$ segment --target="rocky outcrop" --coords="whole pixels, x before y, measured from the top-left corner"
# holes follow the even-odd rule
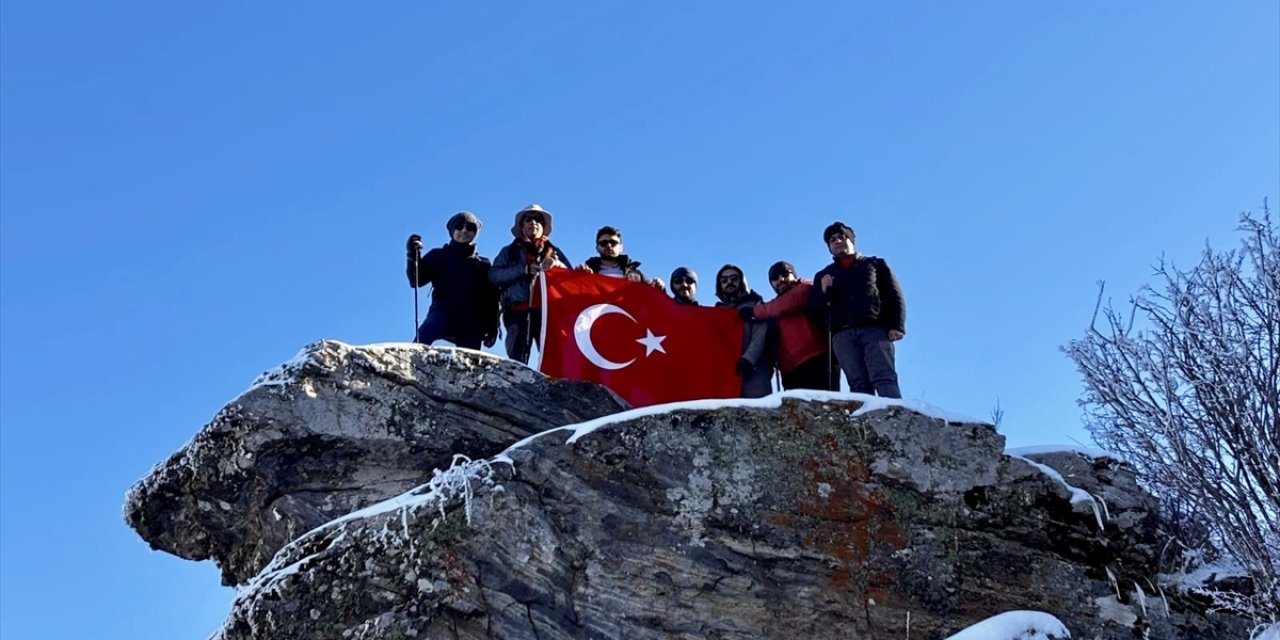
[[[481,457],[494,455],[516,440],[547,429],[620,411],[629,406],[612,392],[593,384],[549,379],[518,363],[475,351],[431,348],[407,343],[358,347],[325,340],[304,348],[293,360],[258,377],[248,390],[227,405],[191,441],[132,488],[125,502],[125,521],[154,547],[191,560],[213,559],[222,570],[224,584],[240,584],[257,574],[284,544],[330,520],[408,490],[429,480],[434,469],[448,467],[455,452]]]
[[[994,427],[948,416],[927,406],[855,395],[803,392],[755,400],[690,403],[626,411],[606,390],[544,378],[526,368],[473,355],[409,345],[359,349],[326,342],[271,378],[280,384],[250,390],[274,398],[273,420],[235,429],[217,419],[176,457],[152,473],[129,497],[129,518],[154,545],[192,550],[215,549],[226,574],[239,583],[279,549],[268,565],[242,586],[220,640],[293,638],[361,640],[410,638],[940,638],[1005,610],[1040,610],[1056,615],[1077,638],[1228,638],[1240,628],[1139,591],[1154,579],[1160,542],[1153,502],[1133,482],[1132,470],[1115,460],[1070,453],[1008,455]],[[374,496],[425,475],[426,467],[391,461],[396,446],[429,449],[442,470],[452,451],[469,455],[428,482],[378,503]],[[311,446],[313,436],[339,428],[311,426],[318,416],[343,415],[340,442],[358,442],[369,458],[350,453],[342,465],[310,461],[329,448]],[[467,417],[446,421],[439,388],[454,385],[487,398]],[[326,403],[351,403],[346,388],[387,387],[343,411],[322,410]],[[349,469],[331,477],[335,504],[322,499],[328,480],[316,479],[321,467]],[[261,431],[272,429],[276,456],[264,467]],[[385,467],[402,474],[370,491],[367,480]],[[276,520],[281,498],[287,494],[305,505]],[[428,399],[393,411],[379,406],[403,396]],[[578,416],[522,414],[537,404]],[[391,414],[414,435],[382,429]],[[301,485],[295,476],[310,478],[308,492],[283,490]]]

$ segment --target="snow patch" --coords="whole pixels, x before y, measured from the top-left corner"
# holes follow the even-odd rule
[[[951,636],[946,640],[1034,640],[1064,639],[1072,637],[1061,621],[1047,613],[1035,611],[1009,611],[990,617]]]
[[[1119,455],[1105,450],[1075,445],[1059,444],[1050,444],[1011,448],[1006,450],[1006,454],[1022,457],[1037,455],[1068,452],[1077,454],[1090,459],[1109,459],[1121,462],[1125,462],[1123,458]]]
[[[775,393],[761,398],[749,399],[739,398],[684,401],[649,406],[612,414],[584,422],[550,429],[527,437],[513,444],[494,458],[494,462],[502,462],[513,465],[509,453],[551,433],[562,432],[572,432],[565,444],[571,444],[600,428],[645,417],[667,414],[679,411],[704,411],[731,408],[780,408],[784,399],[791,399],[822,402],[862,402],[861,406],[849,415],[855,417],[896,407],[904,408],[947,423],[982,424],[986,422],[956,413],[950,412],[920,400],[889,399],[867,394],[809,390],[793,390]]]
[[[1104,529],[1103,508],[1099,506],[1099,501],[1089,492],[1069,484],[1058,471],[1048,466],[1018,455],[1009,454],[1011,457],[1021,460],[1032,466],[1060,484],[1070,495],[1070,501],[1072,505],[1081,504],[1087,504],[1091,507],[1100,530]]]

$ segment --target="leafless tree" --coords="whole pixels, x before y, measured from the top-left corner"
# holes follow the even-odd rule
[[[1083,375],[1085,390],[1081,400],[1087,427],[1097,444],[1131,461],[1154,493],[1164,501],[1175,501],[1206,523],[1212,540],[1249,572],[1255,591],[1246,598],[1255,615],[1273,620],[1280,618],[1280,239],[1264,202],[1262,216],[1246,213],[1240,216],[1241,247],[1217,252],[1206,244],[1198,264],[1182,271],[1163,257],[1155,267],[1157,285],[1142,288],[1121,311],[1109,304],[1095,311],[1094,321],[1085,336],[1063,348]]]

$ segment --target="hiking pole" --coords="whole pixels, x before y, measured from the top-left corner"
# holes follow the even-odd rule
[[[413,342],[418,342],[419,314],[419,250],[415,247],[413,251],[413,286],[414,308],[414,325]]]
[[[529,307],[525,312],[526,316],[524,324],[524,341],[522,355],[522,360],[527,366],[531,358],[533,338],[533,321],[535,310],[532,304],[539,277],[536,274],[531,277],[529,288],[529,293],[527,302]]]
[[[828,340],[827,345],[828,349],[827,368],[828,390],[839,391],[838,380],[833,380],[834,375],[832,317],[831,319],[832,305],[829,296],[826,302],[826,331]]]

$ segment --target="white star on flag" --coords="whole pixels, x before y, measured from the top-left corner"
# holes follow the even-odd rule
[[[646,338],[636,339],[637,342],[645,346],[646,350],[645,356],[648,356],[655,351],[666,353],[665,349],[661,346],[666,336],[655,336],[651,330],[646,327]]]

